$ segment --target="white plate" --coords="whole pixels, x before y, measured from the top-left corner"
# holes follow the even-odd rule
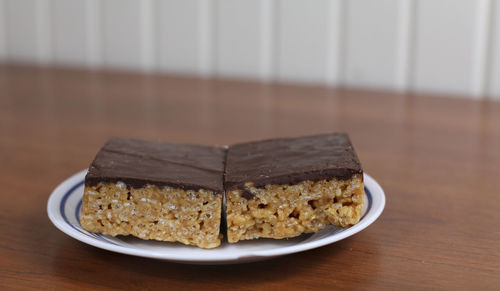
[[[311,234],[305,234],[295,238],[282,240],[262,239],[239,242],[235,244],[224,242],[217,248],[209,250],[170,242],[146,241],[131,237],[115,237],[90,233],[83,229],[79,222],[80,211],[84,185],[84,180],[87,170],[84,170],[67,179],[54,190],[48,201],[47,209],[49,218],[57,228],[72,237],[85,243],[107,250],[130,255],[187,263],[202,264],[224,264],[250,262],[303,251],[323,246],[343,239],[357,233],[367,227],[377,219],[385,207],[385,198],[383,190],[377,182],[367,174],[364,175],[365,189],[365,203],[362,217],[359,223],[349,228],[341,228],[330,226],[317,233]]]

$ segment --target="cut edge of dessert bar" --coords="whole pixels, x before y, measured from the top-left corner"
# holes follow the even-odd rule
[[[278,239],[295,237],[305,233],[317,232],[329,225],[344,227],[353,225],[360,221],[363,207],[364,188],[362,167],[349,139],[346,134],[331,134],[296,138],[278,139],[238,145],[242,148],[235,151],[244,158],[238,159],[229,147],[225,176],[226,192],[227,238],[230,243],[259,238],[269,238]],[[273,167],[287,166],[286,146],[290,146],[296,155],[300,155],[300,147],[296,143],[306,140],[303,150],[307,150],[316,143],[323,147],[320,153],[328,152],[328,146],[337,147],[332,153],[343,155],[338,166],[323,167],[305,163],[306,171],[293,173],[283,172],[273,177]],[[245,162],[252,164],[253,153],[262,165],[262,159],[271,159],[269,167],[258,166],[256,171],[248,175],[240,175],[234,165],[235,160],[243,168]],[[264,143],[282,143],[277,147],[282,153],[265,153],[266,150],[274,150],[271,144],[268,148]],[[319,163],[324,162],[324,158],[318,158]],[[279,154],[283,154],[285,160],[280,159]],[[251,147],[245,151],[245,147]]]
[[[147,240],[178,242],[188,245],[193,245],[203,248],[214,248],[220,245],[222,236],[220,228],[223,188],[217,189],[211,189],[198,185],[167,182],[160,179],[154,179],[138,178],[133,176],[134,171],[143,171],[148,169],[161,171],[162,163],[169,163],[174,168],[187,166],[178,164],[179,160],[170,160],[157,154],[149,160],[141,150],[143,146],[147,152],[149,142],[145,141],[124,139],[112,139],[99,152],[93,162],[86,177],[80,221],[83,228],[91,232],[114,236],[121,235],[130,235]],[[118,167],[132,167],[134,163],[148,163],[152,164],[139,166],[135,169],[128,169],[125,175],[114,175],[114,163],[121,163]],[[209,169],[210,175],[216,175],[220,167],[220,180],[222,181],[224,163],[225,149],[221,149],[224,153],[219,152],[222,165],[215,170]],[[117,143],[126,148],[121,153],[110,149],[110,143]],[[126,149],[137,145],[136,152],[131,154]],[[183,147],[192,145],[169,144],[163,143],[168,146]],[[186,169],[199,173],[202,169]],[[161,143],[155,142],[154,147],[161,147]],[[203,166],[192,166],[198,168]],[[127,159],[131,161],[122,161]]]

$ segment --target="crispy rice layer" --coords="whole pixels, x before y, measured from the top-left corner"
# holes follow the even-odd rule
[[[355,224],[360,220],[363,207],[364,188],[362,174],[355,174],[351,179],[345,180],[328,179],[316,181],[305,181],[292,185],[267,185],[263,188],[256,188],[250,183],[245,184],[245,190],[237,189],[226,191],[227,214],[227,235],[229,243],[234,243],[240,240],[247,240],[259,238],[272,238],[277,239],[294,237],[304,233],[317,232],[330,224],[345,227]]]
[[[204,248],[213,248],[219,246],[221,238],[220,230],[222,195],[215,194],[211,191],[203,190],[194,191],[168,187],[159,187],[151,184],[139,189],[129,188],[122,182],[116,183],[100,183],[96,186],[90,187],[85,187],[82,205],[81,222],[82,227],[90,232],[99,233],[115,236],[120,235],[131,235],[144,239],[149,239],[163,241],[177,241],[189,245],[193,245]]]

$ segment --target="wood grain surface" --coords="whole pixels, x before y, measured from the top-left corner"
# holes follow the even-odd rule
[[[213,289],[319,289],[397,289],[499,290],[500,282],[500,191],[497,185],[500,179],[500,103],[433,96],[400,95],[391,93],[292,85],[283,85],[111,72],[98,72],[2,65],[0,69],[0,252],[0,289],[186,289],[190,290]],[[380,183],[386,192],[387,202],[385,211],[373,225],[352,237],[321,248],[256,263],[220,266],[185,265],[112,253],[82,243],[57,230],[47,218],[46,204],[51,191],[63,180],[88,166],[96,152],[109,137],[118,136],[206,144],[223,144],[268,138],[304,135],[337,131],[348,132],[366,171]]]

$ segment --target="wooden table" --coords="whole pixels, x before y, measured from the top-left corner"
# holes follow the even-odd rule
[[[400,95],[392,93],[292,85],[282,85],[120,73],[107,73],[4,65],[0,67],[0,186],[0,288],[45,289],[149,289],[164,288],[198,290],[205,288],[271,289],[275,290],[344,288],[353,289],[452,289],[479,290],[500,288],[500,190],[496,184],[500,179],[500,103],[452,98]],[[82,243],[57,230],[47,218],[46,204],[51,191],[63,180],[88,166],[98,149],[109,137],[119,136],[205,144],[223,144],[274,137],[303,135],[344,130],[349,133],[366,171],[380,183],[386,192],[387,204],[382,216],[367,229],[345,240],[313,250],[265,261],[240,265],[210,266],[185,265],[112,253]]]

